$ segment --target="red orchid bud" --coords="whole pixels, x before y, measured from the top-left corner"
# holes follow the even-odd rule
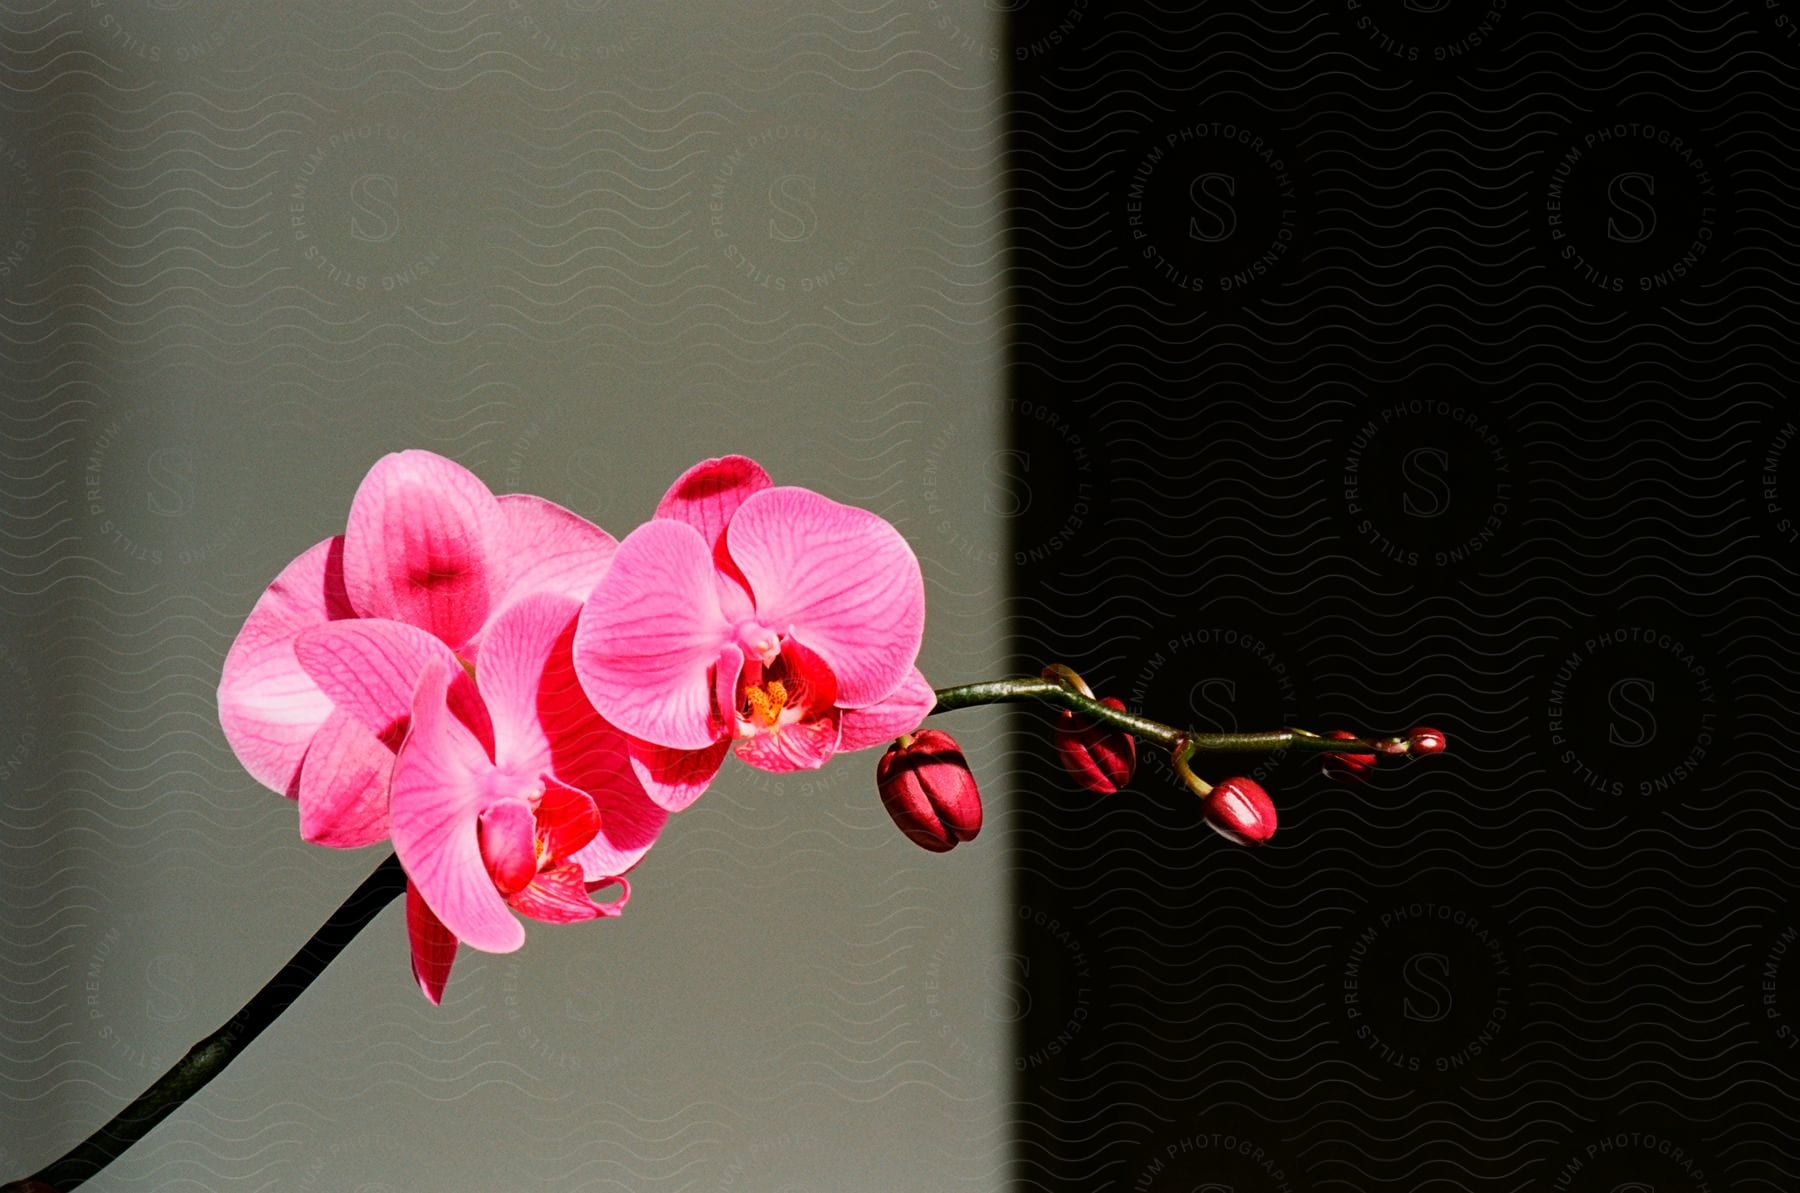
[[[1343,753],[1333,752],[1323,754],[1321,758],[1321,770],[1326,777],[1341,782],[1358,782],[1364,779],[1369,771],[1374,768],[1378,760],[1376,754],[1364,753]],[[1357,734],[1344,730],[1335,730],[1324,734],[1327,738],[1341,741],[1356,740]]]
[[[1237,844],[1252,846],[1265,844],[1277,829],[1277,816],[1273,803],[1260,785],[1246,777],[1231,777],[1215,785],[1203,802],[1202,809],[1207,822],[1221,835]]]
[[[1083,788],[1099,794],[1114,794],[1128,784],[1135,770],[1136,742],[1130,734],[1070,710],[1063,710],[1058,715],[1054,738],[1058,755],[1064,767]],[[1099,701],[1104,707],[1123,712],[1125,705],[1117,698],[1107,697]]]
[[[975,839],[982,825],[982,808],[976,782],[957,743],[949,734],[933,728],[900,737],[881,757],[876,769],[877,786],[885,808],[904,835],[921,847],[934,852],[946,852],[960,842]]]
[[[1410,751],[1414,756],[1427,756],[1441,753],[1445,750],[1447,743],[1445,734],[1441,731],[1427,727],[1415,727],[1408,732]]]

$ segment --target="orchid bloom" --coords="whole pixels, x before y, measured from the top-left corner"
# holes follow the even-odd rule
[[[604,571],[617,545],[606,532],[555,504],[530,495],[496,496],[471,472],[437,454],[415,450],[386,455],[371,468],[354,496],[345,533],[318,543],[289,564],[258,600],[226,657],[219,693],[220,722],[233,751],[255,780],[298,801],[301,837],[310,842],[347,849],[372,844],[388,837],[387,782],[404,723],[379,737],[331,700],[301,664],[294,645],[309,629],[353,619],[382,619],[411,626],[440,642],[460,661],[472,662],[503,611],[534,593],[549,592],[580,601]]]
[[[894,527],[873,513],[846,506],[804,488],[776,486],[754,460],[732,456],[701,462],[676,481],[650,521],[627,535],[581,611],[575,642],[576,673],[596,710],[628,735],[631,761],[651,798],[672,812],[686,807],[711,783],[729,746],[749,765],[776,772],[818,768],[836,752],[880,745],[917,726],[936,702],[932,689],[914,666],[924,626],[923,578],[917,558]]]
[[[440,999],[459,941],[488,952],[511,952],[524,942],[524,929],[508,909],[545,922],[565,923],[618,914],[626,899],[597,906],[589,891],[618,880],[650,849],[669,815],[648,799],[628,764],[623,735],[593,711],[574,676],[572,646],[579,601],[543,592],[514,602],[492,622],[471,676],[447,645],[415,627],[390,620],[339,621],[301,634],[296,650],[307,672],[335,704],[370,734],[384,738],[407,726],[392,768],[390,817],[395,850],[408,877],[407,918],[415,978],[434,1004]]]

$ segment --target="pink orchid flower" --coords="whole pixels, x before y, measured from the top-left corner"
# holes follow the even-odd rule
[[[800,487],[776,487],[755,461],[733,456],[701,462],[676,481],[650,520],[626,537],[581,611],[575,642],[576,673],[599,713],[630,736],[630,759],[651,798],[672,812],[686,807],[711,783],[729,746],[748,764],[774,772],[818,768],[836,752],[879,745],[917,726],[936,701],[931,688],[914,665],[924,630],[924,594],[920,564],[901,535],[886,520]]]
[[[236,756],[257,781],[298,801],[301,836],[314,843],[347,849],[372,844],[388,837],[387,782],[404,723],[379,737],[330,700],[301,664],[294,643],[310,628],[353,619],[381,618],[410,625],[445,645],[459,659],[473,661],[496,620],[508,607],[539,591],[583,599],[606,568],[617,544],[606,532],[551,502],[527,494],[496,497],[470,471],[434,453],[414,450],[388,455],[373,465],[354,496],[345,533],[318,543],[288,565],[258,600],[226,657],[219,693],[220,724]]]
[[[302,633],[296,651],[309,676],[338,708],[379,739],[408,726],[392,766],[390,814],[395,851],[408,877],[407,918],[415,978],[430,1001],[439,1002],[459,941],[489,952],[511,952],[524,941],[524,929],[511,910],[545,922],[565,923],[619,914],[628,894],[609,904],[594,904],[590,891],[617,881],[645,855],[666,823],[668,813],[649,800],[629,765],[623,735],[593,711],[574,676],[572,646],[580,602],[564,595],[543,592],[510,604],[489,627],[472,677],[446,644],[411,625],[384,619],[343,620]]]

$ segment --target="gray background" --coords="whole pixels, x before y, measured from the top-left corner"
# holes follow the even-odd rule
[[[379,453],[419,445],[456,457],[499,491],[541,492],[624,535],[683,467],[710,453],[749,452],[777,476],[881,511],[924,559],[931,612],[922,666],[938,684],[998,674],[1001,547],[998,281],[1001,268],[997,6],[962,0],[826,5],[570,0],[252,5],[230,0],[58,0],[0,10],[0,331],[3,624],[0,628],[0,1180],[42,1165],[95,1127],[257,989],[383,854],[330,852],[299,842],[293,807],[243,774],[218,731],[213,697],[223,653],[260,589],[301,549],[340,529],[356,482]],[[571,929],[532,925],[526,949],[508,958],[463,951],[442,1009],[412,987],[399,908],[388,909],[280,1023],[204,1093],[88,1188],[925,1190],[998,1187],[1006,1159],[1007,1022],[1021,1010],[1021,963],[1006,952],[1007,760],[991,714],[955,721],[989,796],[990,828],[976,845],[930,857],[892,831],[872,790],[873,753],[783,781],[733,765],[640,866],[624,918]]]

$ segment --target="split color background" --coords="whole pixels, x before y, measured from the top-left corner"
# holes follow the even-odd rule
[[[10,1174],[59,1152],[241,1001],[375,861],[300,846],[288,808],[239,773],[213,724],[210,692],[237,621],[279,564],[338,525],[356,479],[380,451],[420,443],[626,529],[693,458],[731,449],[894,518],[924,558],[932,603],[924,667],[940,683],[1063,659],[1136,708],[1203,727],[1436,723],[1453,752],[1345,791],[1294,759],[1230,759],[1276,793],[1284,830],[1255,854],[1218,844],[1153,759],[1129,793],[1103,801],[1071,789],[1036,731],[1004,740],[998,715],[955,720],[989,796],[990,826],[973,846],[928,858],[891,832],[856,759],[796,786],[736,771],[652,852],[628,916],[589,933],[540,931],[517,958],[467,958],[438,1013],[411,993],[392,912],[224,1080],[92,1188],[864,1190],[1782,1190],[1793,1184],[1800,923],[1793,901],[1796,421],[1793,404],[1800,10],[1788,0],[1636,5],[1360,0],[1150,5],[1041,0],[754,6],[537,0],[361,7],[59,1],[5,9],[0,188],[0,370],[5,389],[0,865],[0,1160]]]

